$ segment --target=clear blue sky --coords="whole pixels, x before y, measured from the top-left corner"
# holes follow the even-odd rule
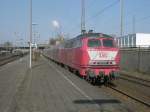
[[[40,33],[40,37],[39,41],[44,42],[54,35],[54,27],[52,26],[52,22],[53,20],[57,20],[61,25],[61,29],[65,34],[69,34],[72,37],[78,35],[80,32],[80,9],[81,11],[80,4],[81,0],[33,0],[33,23],[39,24],[34,27],[34,30],[38,31]],[[29,1],[31,0],[0,0],[0,43],[10,40],[9,41],[15,42],[17,36],[21,38],[23,38],[23,40],[28,41],[29,39]],[[119,0],[106,0],[85,0],[86,2],[86,18],[87,22],[86,25],[87,29],[93,29],[97,32],[102,32],[108,34],[114,34],[119,35]],[[136,21],[136,32],[141,32],[150,33],[150,0],[124,0],[124,34],[132,33],[132,21],[133,15],[135,15]],[[114,3],[115,4],[111,7],[104,10],[105,7],[109,7],[109,6]],[[98,15],[96,15],[97,13],[102,11],[103,12]]]

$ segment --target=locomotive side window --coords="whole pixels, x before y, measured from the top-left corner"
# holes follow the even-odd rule
[[[88,47],[100,47],[101,45],[101,44],[100,40],[96,39],[89,39],[88,42]]]
[[[74,39],[73,46],[75,48],[83,46],[82,45],[82,41],[80,39],[76,39],[75,41]]]
[[[103,46],[106,47],[114,47],[113,40],[104,39],[103,42]]]

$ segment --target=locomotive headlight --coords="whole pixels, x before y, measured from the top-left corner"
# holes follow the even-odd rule
[[[110,62],[111,65],[113,62]]]
[[[91,61],[90,60],[89,65],[99,65],[99,62],[97,61]]]
[[[97,62],[93,62],[94,66],[96,63]]]
[[[115,65],[117,63],[114,61],[112,61],[112,65]]]
[[[96,65],[96,61],[89,61],[89,65]]]

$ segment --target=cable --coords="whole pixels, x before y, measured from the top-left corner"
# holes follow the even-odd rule
[[[118,3],[119,3],[119,0],[117,0],[115,1],[109,5],[105,7],[94,15],[88,19],[86,20],[86,24],[87,23],[94,18],[95,18],[106,11],[107,10],[114,6]],[[69,31],[72,31],[76,28],[80,26],[80,24],[77,25],[73,28]]]
[[[145,16],[147,17],[144,17],[138,20],[138,22],[140,22],[150,18],[150,16]]]
[[[136,20],[136,25],[138,21],[138,23],[147,19],[150,19],[150,16],[146,16],[138,20]],[[128,22],[128,24],[127,22],[125,26],[131,25],[132,23],[133,22]]]
[[[119,0],[116,0],[116,1],[109,5],[105,7],[100,11],[98,12],[87,20],[86,22],[98,16],[104,12],[112,7],[118,3],[119,3]]]
[[[95,6],[96,1],[94,0],[92,0],[88,6],[87,7],[89,10],[94,4]]]

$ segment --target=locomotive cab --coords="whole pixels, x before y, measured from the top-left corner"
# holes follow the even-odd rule
[[[116,46],[116,44],[114,40],[114,38],[105,36],[105,35],[100,34],[98,37],[88,37],[84,40],[86,40],[85,48],[87,52],[87,56],[88,57],[84,56],[85,60],[87,60],[87,64],[86,62],[87,67],[85,71],[86,77],[87,77],[89,81],[89,79],[100,79],[101,81],[104,80],[111,80],[115,78],[118,74],[119,68],[119,63],[120,59],[119,50]]]
[[[115,46],[114,41],[113,39],[108,39],[102,38],[100,39],[88,39],[87,48],[88,53],[89,57],[89,65],[117,65],[118,63],[118,61],[116,59],[117,55],[119,52],[118,48]]]

